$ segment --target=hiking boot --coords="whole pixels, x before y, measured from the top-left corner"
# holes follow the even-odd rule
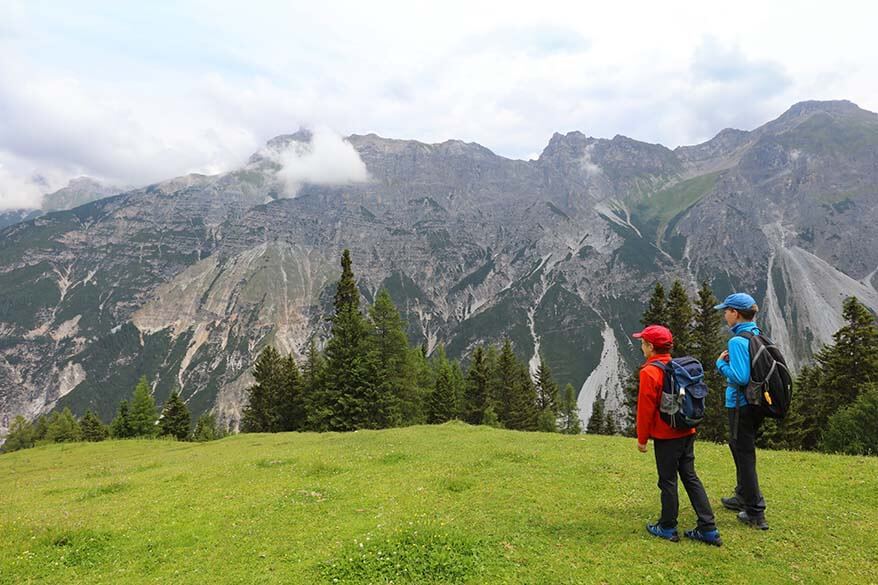
[[[657,537],[665,539],[674,542],[679,542],[679,536],[676,528],[671,529],[669,528],[663,528],[657,523],[655,524],[647,524],[646,528],[649,533]]]
[[[754,516],[749,514],[745,511],[740,511],[737,516],[738,520],[743,523],[762,530],[768,530],[769,527],[763,515]]]
[[[718,546],[722,546],[722,540],[718,530],[704,531],[697,528],[696,529],[685,531],[684,535],[688,538],[702,542],[709,545]]]
[[[736,494],[731,497],[727,498],[721,498],[721,502],[724,507],[729,510],[739,512],[745,509],[743,501]]]

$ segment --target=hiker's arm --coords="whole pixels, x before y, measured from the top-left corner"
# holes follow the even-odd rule
[[[716,367],[731,383],[741,387],[746,386],[749,382],[750,374],[749,351],[749,346],[747,340],[743,338],[733,338],[729,343],[728,355],[729,361],[717,360]]]
[[[655,412],[657,408],[657,398],[655,390],[655,382],[649,371],[653,367],[643,367],[640,372],[640,378],[637,406],[637,418],[636,422],[638,445],[646,445],[651,434],[654,417]]]

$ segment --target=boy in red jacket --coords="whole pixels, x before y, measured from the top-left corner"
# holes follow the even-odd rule
[[[641,368],[637,410],[637,448],[642,453],[646,453],[648,440],[653,439],[662,508],[661,517],[655,524],[648,524],[647,529],[652,535],[678,543],[677,519],[679,508],[677,481],[678,474],[697,516],[697,525],[695,529],[683,532],[686,537],[720,547],[722,541],[716,527],[714,515],[705,490],[695,471],[694,462],[695,429],[680,429],[672,427],[660,418],[659,408],[665,372],[660,365],[671,361],[670,351],[673,345],[673,336],[667,328],[657,325],[651,325],[632,336],[641,340],[641,348],[646,361]]]

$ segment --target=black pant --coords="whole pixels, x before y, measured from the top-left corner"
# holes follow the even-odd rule
[[[697,515],[697,526],[700,530],[709,531],[716,529],[715,518],[703,485],[695,472],[694,461],[694,450],[695,434],[690,436],[676,439],[654,439],[654,449],[659,480],[657,485],[661,491],[662,512],[659,522],[662,528],[676,528],[679,509],[677,478],[678,473],[691,503]]]
[[[729,445],[736,467],[737,483],[735,491],[736,496],[743,502],[744,508],[750,516],[763,517],[767,505],[759,487],[756,466],[755,440],[758,430],[764,418],[763,414],[755,407],[747,405],[737,409],[737,415],[735,408],[728,409],[729,415]]]

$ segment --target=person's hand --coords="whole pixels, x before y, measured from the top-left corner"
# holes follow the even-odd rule
[[[724,361],[729,361],[729,354],[728,350],[724,350],[720,355],[718,359]]]
[[[639,443],[639,441],[638,440],[637,446],[638,450],[642,453],[646,453],[647,451],[647,444],[645,443]]]

